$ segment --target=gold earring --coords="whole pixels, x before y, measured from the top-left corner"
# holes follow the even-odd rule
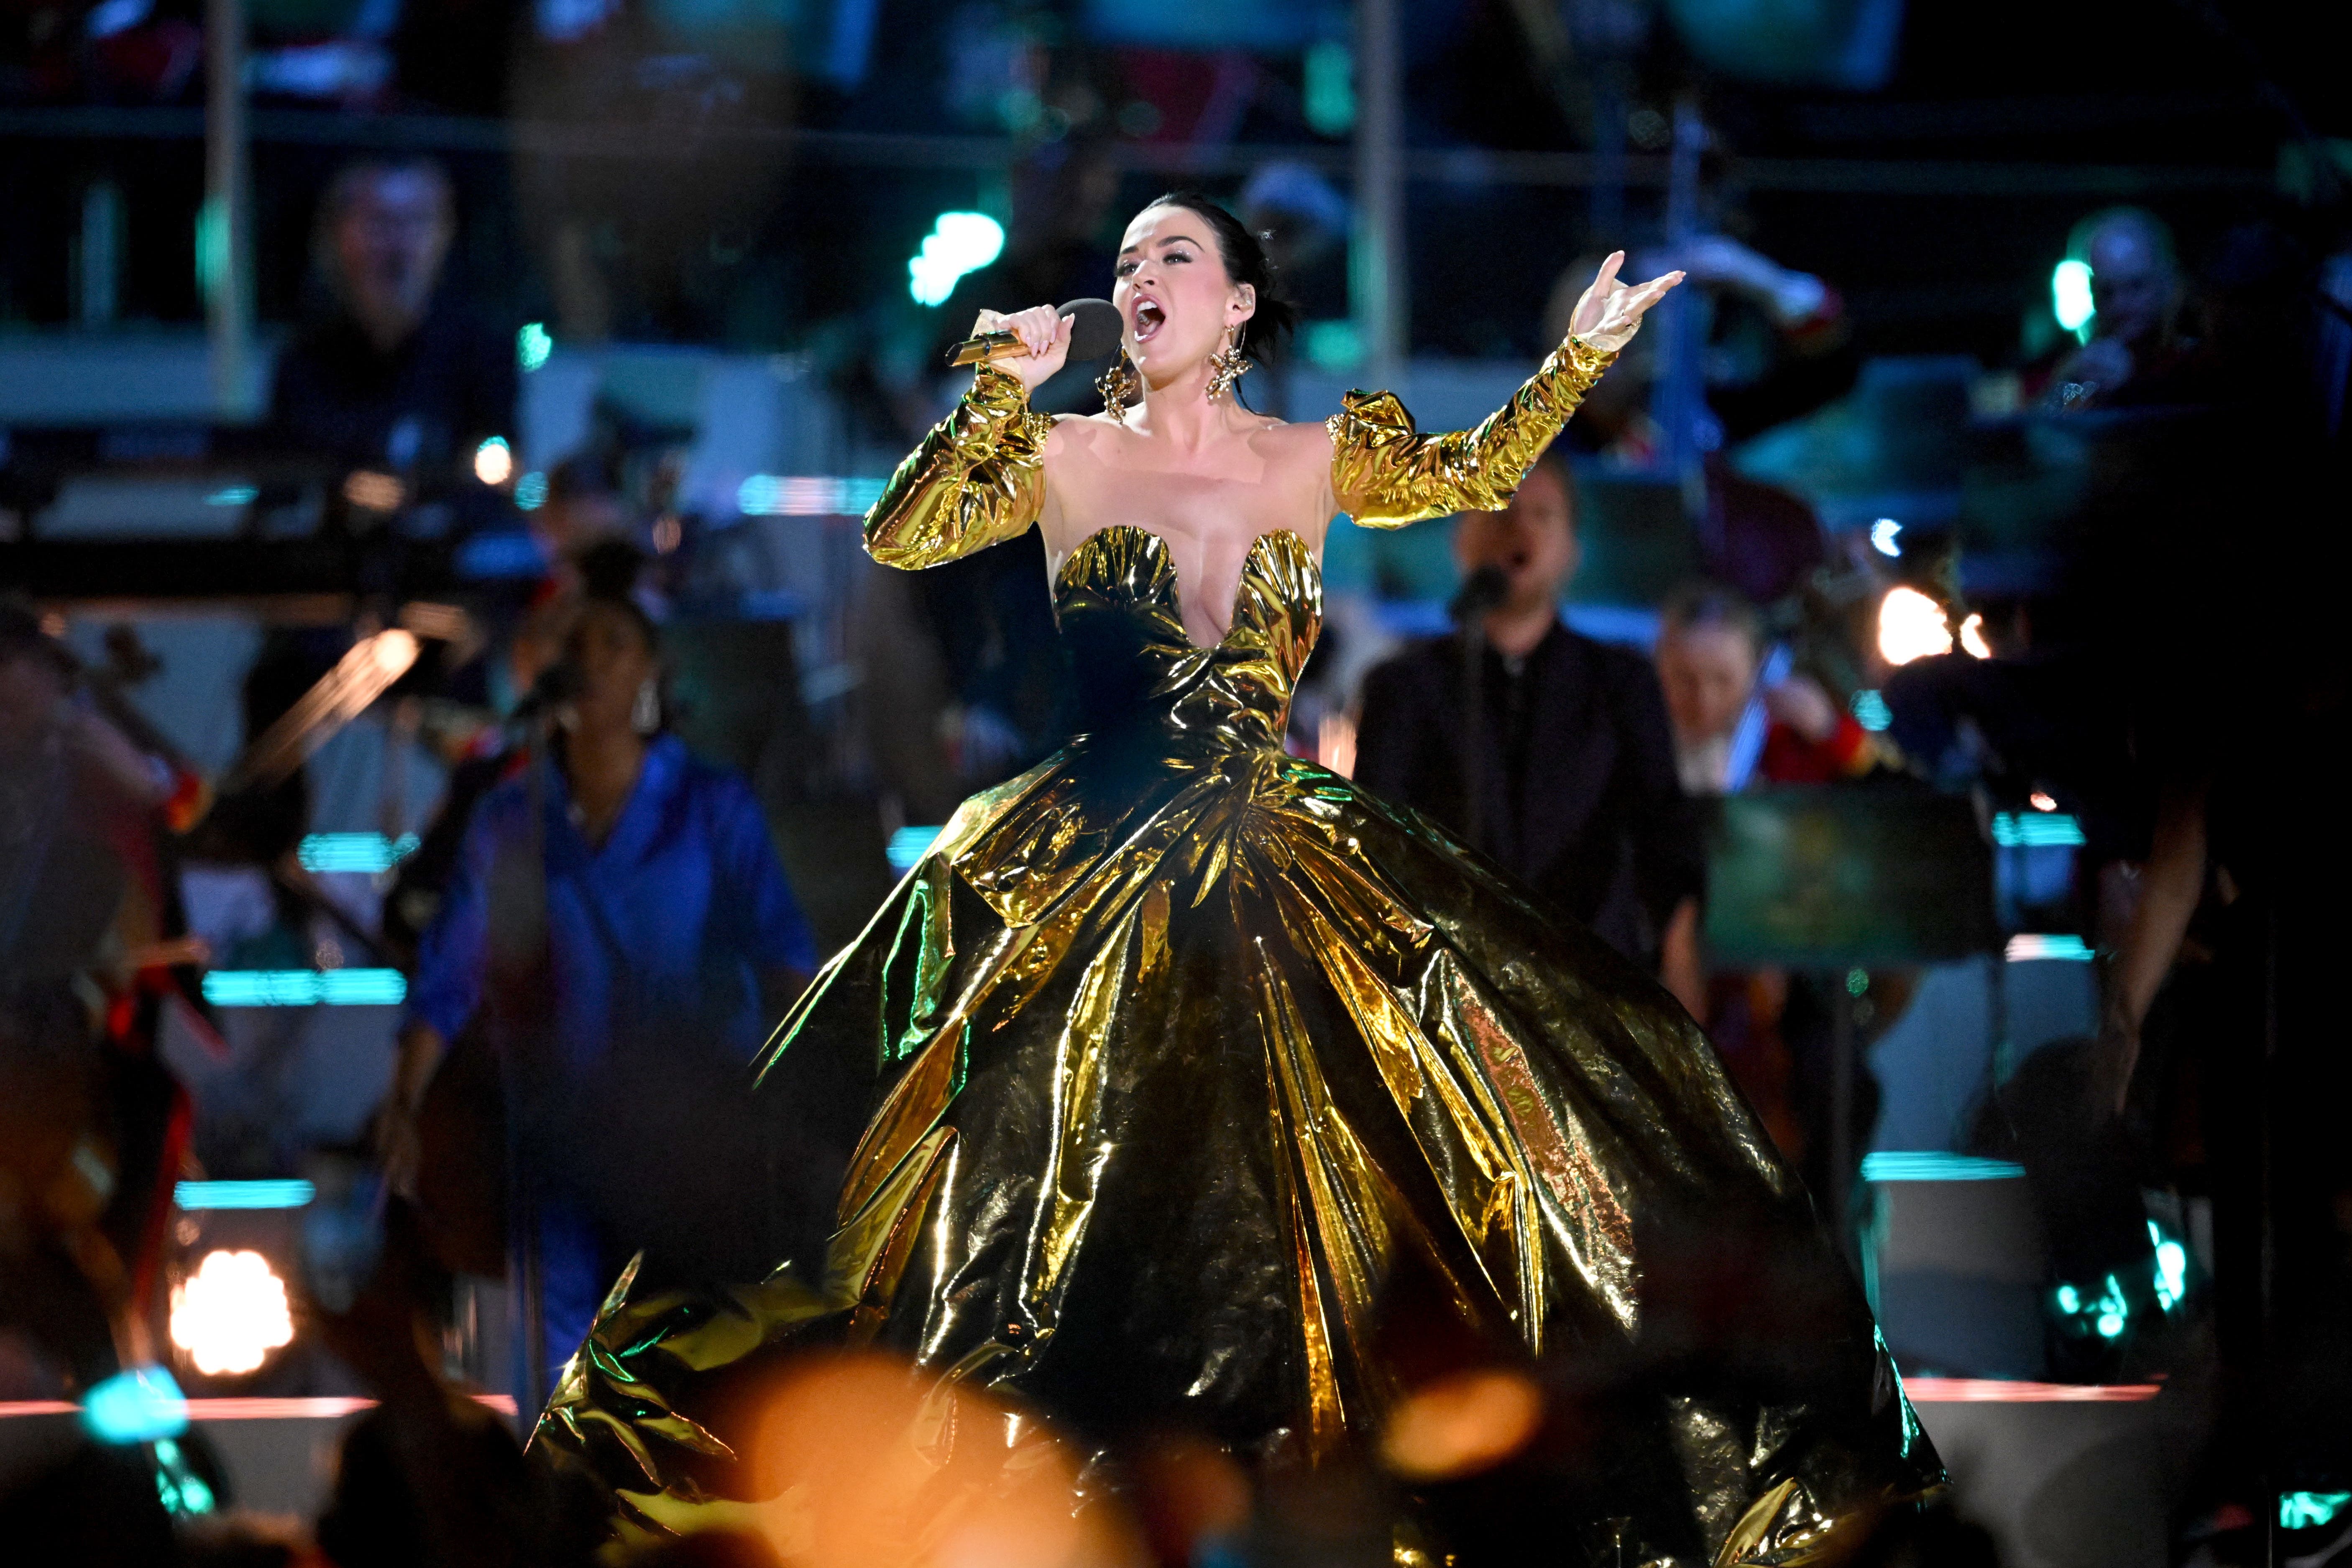
[[[1103,401],[1105,412],[1114,423],[1123,423],[1125,415],[1142,392],[1141,378],[1121,347],[1117,363],[1095,384]]]
[[[1213,400],[1229,393],[1240,377],[1249,370],[1251,362],[1243,355],[1235,331],[1229,330],[1225,344],[1210,361],[1213,372],[1207,389],[1208,398]]]

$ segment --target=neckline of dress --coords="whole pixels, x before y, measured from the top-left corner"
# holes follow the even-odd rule
[[[1150,541],[1168,565],[1171,598],[1177,624],[1188,647],[1196,653],[1207,654],[1221,651],[1232,639],[1239,622],[1239,609],[1246,583],[1260,547],[1277,535],[1288,535],[1305,552],[1309,562],[1318,566],[1302,531],[1283,526],[1257,532],[1246,549],[1229,611],[1226,630],[1214,644],[1204,645],[1194,642],[1183,621],[1184,593],[1181,575],[1176,570],[1169,540],[1156,531],[1139,523],[1110,523],[1090,531],[1074,547],[1054,576],[1056,598],[1071,568],[1088,549],[1113,532],[1139,533]]]

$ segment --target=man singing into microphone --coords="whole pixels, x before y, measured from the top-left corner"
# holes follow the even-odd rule
[[[1423,811],[1467,838],[1664,982],[1690,1008],[1704,996],[1696,935],[1705,855],[1698,825],[1677,781],[1670,728],[1657,678],[1641,655],[1576,634],[1560,622],[1557,604],[1579,561],[1572,489],[1561,460],[1549,456],[1531,470],[1506,510],[1462,513],[1455,525],[1454,552],[1466,585],[1456,610],[1465,624],[1454,636],[1421,640],[1372,670],[1364,682],[1354,778],[1373,791]]]

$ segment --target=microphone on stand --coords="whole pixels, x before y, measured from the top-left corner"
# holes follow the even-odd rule
[[[1448,616],[1457,626],[1469,625],[1503,604],[1508,595],[1509,574],[1503,566],[1489,564],[1478,568],[1469,575],[1448,605]]]
[[[1059,307],[1058,315],[1073,320],[1067,360],[1074,363],[1105,358],[1117,349],[1123,324],[1118,309],[1106,300],[1092,298],[1074,300]],[[1024,356],[1028,352],[1021,338],[1012,331],[987,332],[961,342],[950,350],[947,362],[952,368]]]
[[[1448,605],[1448,615],[1461,632],[1457,693],[1462,724],[1459,763],[1463,785],[1463,808],[1458,826],[1465,842],[1482,848],[1491,848],[1484,837],[1487,760],[1484,749],[1486,742],[1484,616],[1502,605],[1508,595],[1509,574],[1503,566],[1489,563],[1471,572]]]

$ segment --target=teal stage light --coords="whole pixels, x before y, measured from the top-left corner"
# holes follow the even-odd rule
[[[982,213],[954,211],[940,214],[930,235],[923,240],[919,254],[908,261],[909,292],[917,303],[929,307],[941,305],[952,293],[961,277],[991,265],[1002,253],[1005,234],[999,222]]]
[[[2092,270],[2088,263],[2075,258],[2060,262],[2053,270],[2051,281],[2053,313],[2061,328],[2076,335],[2078,339],[2087,341],[2095,311],[2091,289]]]
[[[314,1184],[304,1179],[205,1181],[179,1181],[174,1187],[174,1203],[183,1211],[222,1210],[269,1210],[297,1208],[309,1205],[315,1196]]]
[[[904,875],[929,852],[943,829],[938,826],[903,827],[892,833],[885,851],[895,873]]]
[[[186,1429],[188,1419],[187,1401],[170,1373],[161,1366],[147,1365],[124,1370],[93,1385],[83,1400],[81,1419],[86,1429],[100,1442],[121,1445],[175,1437]]]
[[[406,999],[405,976],[394,969],[342,969],[328,971],[212,971],[203,978],[203,992],[205,1001],[223,1007],[336,1005],[397,1005]]]
[[[2279,1500],[2279,1526],[2287,1530],[2315,1528],[2333,1522],[2352,1501],[2352,1493],[2297,1491],[2280,1494]]]
[[[417,849],[420,841],[415,834],[404,834],[394,839],[380,833],[316,833],[303,837],[298,848],[298,859],[304,868],[314,873],[330,872],[381,873],[389,870]]]

